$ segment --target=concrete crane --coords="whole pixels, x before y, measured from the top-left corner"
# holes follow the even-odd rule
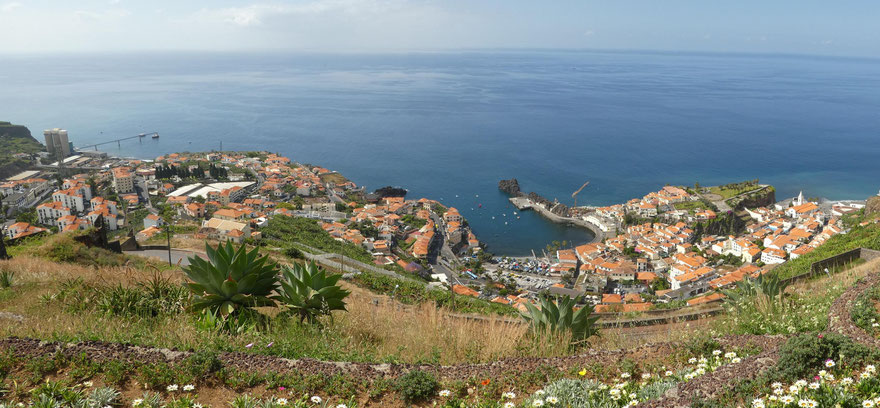
[[[574,200],[574,206],[572,207],[577,207],[577,197],[580,192],[590,183],[590,181],[586,181],[581,187],[574,192],[573,192],[571,196]]]

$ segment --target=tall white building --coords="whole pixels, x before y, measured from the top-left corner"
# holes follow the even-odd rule
[[[57,128],[44,130],[44,134],[46,142],[47,150],[52,158],[58,158],[59,153],[63,158],[69,156],[71,152],[69,143],[67,130]]]

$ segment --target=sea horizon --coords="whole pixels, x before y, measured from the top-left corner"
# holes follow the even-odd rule
[[[113,54],[98,58],[69,55],[16,57],[0,68],[0,76],[8,85],[7,96],[0,101],[3,119],[28,126],[39,141],[43,128],[67,128],[76,146],[157,130],[162,136],[158,141],[128,141],[102,150],[112,154],[150,159],[173,151],[194,151],[227,150],[267,150],[335,170],[371,190],[387,185],[406,187],[412,197],[429,197],[458,208],[492,252],[524,256],[555,240],[580,243],[592,238],[586,230],[554,224],[529,211],[516,217],[497,185],[500,179],[518,178],[523,189],[572,205],[570,194],[586,181],[592,182],[577,198],[580,205],[609,205],[640,196],[666,185],[721,184],[756,178],[777,188],[777,199],[798,195],[836,199],[863,199],[878,192],[880,171],[874,164],[880,150],[874,141],[880,124],[880,60],[858,56],[864,63],[853,64],[852,57],[731,54],[540,50],[529,52],[513,50],[488,52],[431,52],[423,54],[252,54],[248,53],[152,54],[147,61],[137,55]]]

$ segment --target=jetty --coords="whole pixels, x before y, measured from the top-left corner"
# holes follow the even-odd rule
[[[150,135],[152,139],[158,139],[159,137],[158,132],[151,132],[147,133],[142,133],[137,135],[115,139],[98,143],[81,146],[77,146],[76,150],[82,151],[82,150],[94,148],[95,152],[98,150],[98,146],[115,143],[121,148],[121,141],[129,140],[134,139],[141,139],[149,135]]]
[[[595,235],[594,242],[600,242],[605,239],[605,233],[599,225],[581,218],[562,216],[554,213],[549,209],[525,196],[509,197],[509,202],[521,211],[530,209],[537,212],[549,220],[554,222],[573,225],[589,229]]]
[[[526,197],[512,197],[508,200],[520,211],[528,210],[533,209],[533,205],[534,205],[532,201]]]

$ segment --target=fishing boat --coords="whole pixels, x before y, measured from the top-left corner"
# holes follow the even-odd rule
[[[152,139],[157,139],[159,138],[159,134],[158,133],[155,133],[152,135]]]
[[[142,133],[137,136],[142,138],[146,136],[146,133]]]

